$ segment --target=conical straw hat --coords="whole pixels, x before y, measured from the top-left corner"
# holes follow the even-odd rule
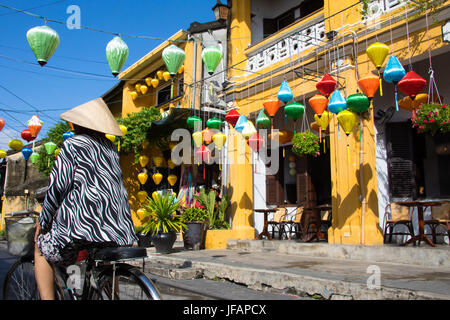
[[[102,98],[97,98],[74,108],[60,115],[60,117],[64,120],[80,126],[100,132],[110,134],[117,136],[124,136],[117,122]]]

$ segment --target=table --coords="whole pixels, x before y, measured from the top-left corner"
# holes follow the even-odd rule
[[[399,206],[400,205],[406,206],[410,208],[413,207],[417,207],[418,211],[419,234],[413,237],[404,243],[403,246],[405,246],[413,242],[418,241],[423,241],[430,245],[430,246],[435,247],[435,244],[431,240],[427,238],[424,232],[424,221],[423,214],[424,208],[434,206],[440,206],[444,202],[438,201],[405,201],[403,202],[398,202]]]
[[[276,212],[276,209],[256,209],[253,211],[260,213],[264,213],[264,225],[263,230],[256,238],[257,240],[261,240],[262,236],[266,236],[269,240],[272,240],[272,238],[269,233],[268,230],[268,214]]]

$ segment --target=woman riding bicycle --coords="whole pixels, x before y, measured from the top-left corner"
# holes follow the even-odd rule
[[[130,246],[137,240],[132,222],[127,193],[124,187],[117,149],[113,143],[105,137],[105,133],[120,136],[124,135],[103,99],[99,98],[72,109],[60,115],[62,119],[70,123],[76,135],[65,141],[58,156],[50,176],[49,186],[39,218],[35,238],[35,275],[41,299],[54,299],[54,278],[53,263],[61,263],[70,264],[76,261],[79,243],[94,243],[121,246]]]

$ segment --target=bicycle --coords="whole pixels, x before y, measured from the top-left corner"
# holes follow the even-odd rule
[[[55,299],[60,300],[161,300],[161,296],[153,281],[146,276],[140,269],[126,262],[147,258],[146,248],[124,247],[107,247],[101,248],[94,244],[90,244],[79,250],[77,262],[71,266],[54,265],[54,277]],[[19,258],[10,268],[6,276],[3,289],[3,300],[39,300],[39,293],[34,274],[34,255],[30,253]]]

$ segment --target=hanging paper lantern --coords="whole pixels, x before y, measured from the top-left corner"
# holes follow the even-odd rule
[[[280,101],[282,101],[286,103],[292,100],[293,98],[293,93],[288,84],[287,81],[283,81],[280,86],[280,88],[278,92],[277,97]]]
[[[148,178],[148,174],[144,172],[142,172],[138,174],[138,178],[139,182],[143,185],[145,184]]]
[[[207,127],[214,129],[220,130],[222,127],[222,121],[216,117],[214,117],[210,119],[206,122]]]
[[[184,51],[178,47],[174,45],[170,45],[170,46],[164,49],[162,53],[162,58],[165,64],[167,69],[171,76],[175,76],[178,71],[183,64],[185,60],[185,56],[186,56]]]
[[[47,25],[32,28],[26,33],[27,40],[36,58],[41,66],[45,65],[53,54],[58,46],[60,41],[58,33]]]
[[[40,157],[39,153],[34,152],[30,155],[30,159],[33,165],[34,164],[38,161],[38,160]]]
[[[54,152],[55,156],[55,158],[58,156],[61,150],[60,148],[56,148]]]
[[[170,186],[174,186],[177,181],[177,176],[172,174],[170,175],[169,175],[167,179],[170,185]]]
[[[194,132],[192,135],[194,143],[197,148],[200,148],[203,143],[203,135],[202,131],[196,131],[198,132]]]
[[[281,105],[281,101],[277,99],[271,99],[264,102],[263,103],[264,108],[267,113],[270,117],[274,117]]]
[[[138,208],[140,209],[136,210],[136,214],[139,220],[143,220],[145,218],[146,214],[146,210],[142,208]]]
[[[158,185],[159,185],[163,178],[163,175],[160,173],[156,173],[154,174],[153,174],[152,178],[155,184]]]
[[[0,132],[2,130],[5,125],[5,120],[2,118],[0,118]]]
[[[358,85],[362,92],[371,100],[374,96],[380,85],[380,79],[377,75],[369,74],[364,77],[360,78],[358,81]]]
[[[150,160],[148,156],[144,155],[143,155],[139,157],[139,162],[142,168],[146,167],[149,162],[149,160]]]
[[[116,136],[114,135],[109,134],[105,134],[106,138],[108,138],[111,142],[115,143],[114,142],[116,138]]]
[[[63,139],[64,141],[68,139],[69,138],[73,137],[75,135],[74,132],[70,131],[66,132],[63,134]]]
[[[141,84],[137,83],[136,85],[135,83],[135,88],[138,93],[142,92],[141,91]]]
[[[319,124],[315,121],[313,122],[311,122],[310,127],[311,130],[319,132],[321,130]]]
[[[337,116],[338,121],[340,125],[343,129],[347,136],[348,135],[349,135],[353,129],[358,123],[359,118],[357,114],[351,111],[347,110],[342,110]]]
[[[285,144],[290,142],[291,141],[294,134],[292,131],[284,130],[278,130],[280,131],[275,131],[269,134],[268,133],[268,138],[272,140],[276,141],[280,144]]]
[[[328,111],[324,111],[321,115],[315,114],[314,116],[315,122],[316,122],[318,126],[319,136],[320,142],[322,142],[322,132],[327,132],[327,131],[329,124],[332,115]]]
[[[28,142],[29,142],[35,139],[35,137],[32,137],[29,129],[24,129],[21,133],[21,135],[22,139],[23,139]]]
[[[2,159],[6,157],[7,156],[7,152],[4,150],[0,150],[0,159]]]
[[[169,168],[172,169],[173,169],[177,166],[176,165],[171,159],[168,159],[167,163]]]
[[[249,138],[248,137],[247,143],[253,151],[257,152],[263,147],[265,143],[263,138],[256,132]]]
[[[394,84],[395,98],[394,96],[396,108],[397,112],[398,110],[397,85],[398,82],[403,79],[403,78],[406,74],[405,70],[396,56],[391,56],[389,59],[383,74],[385,81]]]
[[[130,94],[133,100],[136,100],[137,96],[138,98],[138,93],[135,91],[131,91]]]
[[[295,121],[303,116],[305,111],[305,107],[301,104],[297,102],[293,102],[288,104],[287,104],[284,109],[285,113],[287,116],[287,117],[292,119]]]
[[[145,77],[145,81],[148,87],[152,86],[151,85],[151,82],[152,78],[151,77],[147,77],[146,79]]]
[[[415,72],[411,70],[403,77],[403,79],[398,82],[398,87],[401,92],[408,96],[413,100],[414,100],[415,96],[420,93],[420,92],[426,85],[426,80],[420,76]]]
[[[208,71],[209,75],[212,75],[220,62],[223,56],[222,51],[218,48],[214,46],[209,46],[202,50],[202,59]]]
[[[22,151],[21,150],[23,156],[26,161],[28,160],[33,152],[32,149],[28,148],[23,148]]]
[[[157,88],[159,84],[159,80],[155,78],[153,79],[151,79],[151,85],[154,87],[152,88]]]
[[[137,197],[138,199],[141,203],[146,201],[146,200],[148,196],[147,192],[145,191],[140,191],[137,193]]]
[[[29,120],[28,121],[28,128],[32,137],[36,138],[41,129],[43,124],[43,122],[38,119],[40,118],[36,115],[33,115],[31,119]]]
[[[244,127],[241,133],[246,140],[248,139],[256,133],[257,133],[257,130],[256,130],[254,125],[253,124],[249,119],[244,125]]]
[[[389,47],[383,43],[377,42],[369,46],[366,50],[366,52],[369,58],[378,70],[380,94],[381,97],[382,95],[382,86],[381,82],[380,69],[382,66],[386,58],[389,53]]]
[[[337,88],[337,81],[332,77],[328,74],[325,74],[323,77],[316,85],[317,90],[327,97]]]
[[[212,138],[215,145],[219,151],[222,149],[226,142],[227,137],[226,136],[226,135],[221,132],[217,132],[219,133],[214,134]]]
[[[329,101],[328,106],[328,110],[333,113],[337,114],[342,111],[346,109],[347,107],[346,101],[339,90],[335,90],[332,94]]]
[[[163,71],[162,70],[158,70],[156,73],[157,76],[159,80],[162,80],[163,78]]]
[[[209,163],[211,155],[211,151],[204,145],[202,145],[196,152],[197,157],[201,163],[202,162]]]
[[[264,109],[261,109],[257,117],[255,122],[257,127],[266,129],[270,128],[271,124],[271,120],[270,119],[266,114]]]
[[[202,136],[203,140],[206,145],[210,144],[212,142],[212,138],[214,134],[214,132],[207,127],[203,130],[202,131]]]
[[[48,155],[52,155],[57,147],[58,146],[54,143],[52,142],[48,142],[44,144],[45,149]]]
[[[155,167],[161,167],[164,161],[164,158],[161,156],[155,156],[154,155],[153,160]]]
[[[141,93],[145,95],[148,91],[148,87],[145,85],[141,85],[140,88]]]
[[[245,126],[246,121],[247,123],[247,119],[244,115],[240,115],[235,125],[235,130],[241,133]]]
[[[122,131],[123,135],[126,135],[127,133],[127,127],[123,125],[119,125],[120,130]]]
[[[201,128],[202,120],[200,117],[196,116],[191,116],[186,119],[187,124],[188,128],[193,129],[198,128],[196,127]]]
[[[123,67],[129,55],[129,51],[128,47],[121,37],[116,36],[107,44],[106,49],[106,56],[112,73],[115,78],[118,75]]]
[[[178,74],[182,74],[184,71],[184,65],[182,65],[178,71]]]
[[[21,140],[15,139],[13,139],[9,141],[8,146],[12,149],[16,151],[17,151],[23,148],[23,144]]]
[[[309,103],[311,107],[316,114],[321,115],[326,109],[327,106],[329,101],[325,96],[318,94],[316,94],[308,100]]]
[[[225,119],[228,123],[234,127],[240,116],[239,112],[235,109],[234,109],[230,111],[229,111],[225,117]]]
[[[163,77],[165,81],[169,81],[171,76],[169,72],[165,71],[167,72],[163,72]]]
[[[157,201],[158,197],[159,199],[160,193],[158,191],[154,191],[152,194],[152,197],[154,201]]]
[[[370,102],[368,98],[364,94],[358,93],[348,96],[347,101],[346,100],[348,110],[349,110],[358,114],[359,114],[368,110],[370,106]]]

